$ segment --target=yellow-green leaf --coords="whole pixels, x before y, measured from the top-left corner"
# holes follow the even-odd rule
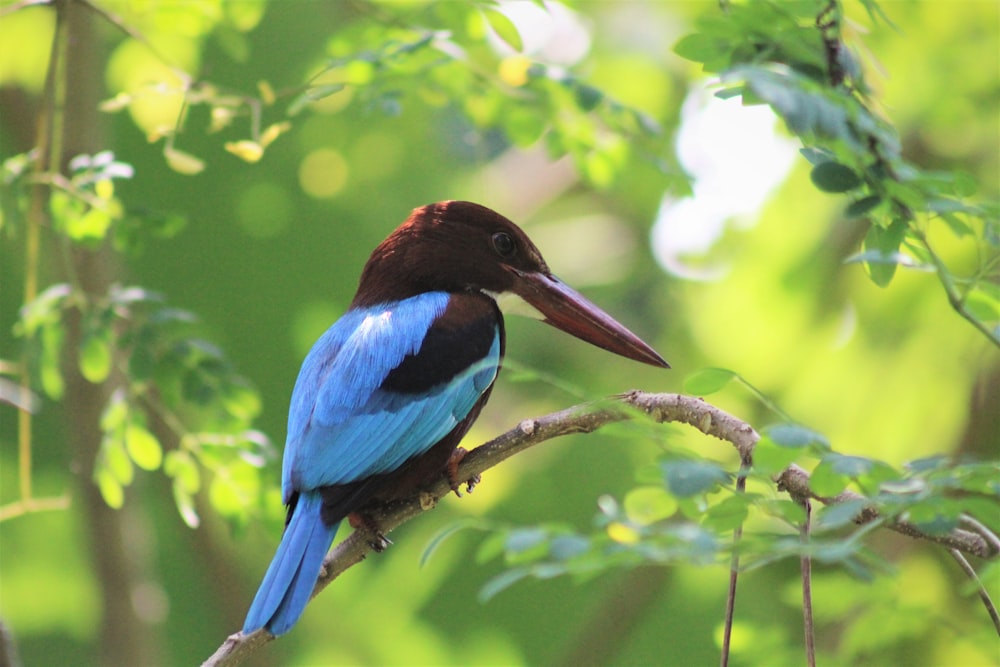
[[[291,129],[291,124],[286,121],[285,122],[275,123],[267,127],[261,134],[260,143],[261,147],[266,149],[278,136]]]
[[[523,48],[523,43],[520,35],[515,25],[506,15],[499,11],[487,8],[483,8],[482,13],[485,19],[496,35],[516,51],[521,51]]]
[[[124,501],[124,491],[122,486],[107,470],[100,470],[95,473],[95,479],[104,500],[108,506],[114,509],[120,509]]]
[[[79,352],[79,364],[81,375],[90,382],[96,384],[103,382],[109,375],[112,363],[111,343],[109,333],[104,331],[90,333],[84,337]]]
[[[110,397],[100,420],[100,426],[103,431],[107,432],[116,430],[125,422],[128,411],[128,405],[125,399],[125,395],[123,390],[119,388]]]
[[[125,442],[128,453],[132,460],[140,467],[146,470],[156,470],[162,462],[162,449],[158,440],[142,425],[132,422],[125,430]]]
[[[102,446],[102,457],[101,468],[109,474],[120,484],[124,486],[130,485],[134,478],[134,466],[127,454],[121,439],[113,435],[109,435],[104,438]]]
[[[242,512],[246,504],[244,494],[237,483],[230,475],[230,470],[223,469],[219,471],[213,479],[209,489],[209,495],[210,501],[215,510],[221,514],[227,516],[237,515]]]
[[[249,163],[255,163],[259,161],[263,155],[264,149],[262,145],[251,140],[241,140],[234,142],[228,142],[224,145],[226,150]]]
[[[191,154],[172,147],[167,147],[164,151],[164,156],[169,167],[179,173],[186,175],[194,175],[199,173],[204,170],[205,166],[204,161]]]
[[[612,540],[621,544],[629,545],[638,543],[641,538],[640,532],[630,525],[615,521],[611,523],[607,526],[607,533]]]
[[[179,479],[175,479],[173,487],[173,492],[176,506],[185,524],[192,528],[197,528],[200,524],[200,518],[194,506],[192,495],[185,490]]]
[[[648,525],[667,518],[676,512],[678,505],[676,500],[661,486],[644,486],[632,490],[624,498],[624,510],[631,521],[641,525]]]
[[[200,489],[201,480],[199,468],[188,452],[181,450],[168,452],[164,461],[164,473],[174,478],[175,490],[178,486],[187,494],[194,494]]]
[[[61,399],[65,386],[60,363],[60,357],[64,336],[64,329],[60,326],[46,326],[41,329],[42,350],[39,359],[39,371],[42,387],[47,395],[52,399],[57,401]]]

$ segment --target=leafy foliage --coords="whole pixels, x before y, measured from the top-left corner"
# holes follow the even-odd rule
[[[24,306],[13,331],[28,343],[27,356],[40,387],[52,401],[63,398],[67,372],[78,372],[89,384],[113,386],[100,421],[102,441],[93,470],[93,478],[109,507],[120,508],[124,502],[124,489],[134,481],[136,467],[145,471],[163,470],[172,480],[175,502],[185,522],[194,528],[199,522],[193,498],[202,486],[199,464],[209,473],[212,506],[224,516],[244,521],[260,487],[258,470],[271,451],[267,436],[251,427],[261,407],[257,393],[230,367],[219,349],[193,335],[194,314],[168,306],[163,296],[138,286],[111,285],[105,294],[91,294],[75,281],[51,285]],[[69,176],[46,172],[41,178],[53,186],[49,202],[54,228],[68,243],[95,250],[108,241],[122,253],[138,253],[148,237],[171,237],[184,227],[178,216],[131,216],[114,193],[114,181],[133,178],[134,168],[116,159],[110,150],[93,155],[79,155],[68,162]],[[5,181],[13,188],[30,188],[26,169],[37,156],[21,155],[5,161]],[[80,338],[74,371],[63,366],[66,331],[78,321]],[[27,194],[16,198],[23,203],[29,202]]]
[[[871,88],[856,52],[842,38],[843,11],[837,2],[775,3],[761,0],[729,6],[725,14],[708,14],[696,24],[696,32],[681,39],[674,49],[680,55],[703,64],[705,71],[719,73],[720,97],[742,97],[744,104],[768,104],[803,145],[802,153],[812,164],[811,179],[819,190],[851,197],[844,216],[865,219],[870,226],[861,251],[846,261],[864,263],[874,283],[883,288],[890,283],[898,266],[921,268],[936,272],[955,310],[1000,347],[1000,302],[996,284],[1000,274],[1000,206],[997,202],[979,203],[970,200],[976,185],[964,174],[923,170],[903,158],[899,138],[889,122],[872,110]],[[942,260],[932,247],[928,237],[941,225],[956,238],[971,240],[979,263],[966,275],[959,275]],[[881,15],[875,3],[866,3],[873,15]]]

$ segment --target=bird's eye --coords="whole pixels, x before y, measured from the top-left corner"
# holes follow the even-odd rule
[[[491,240],[494,248],[501,257],[509,257],[513,255],[516,249],[516,245],[515,242],[510,235],[504,232],[497,232],[492,235]]]

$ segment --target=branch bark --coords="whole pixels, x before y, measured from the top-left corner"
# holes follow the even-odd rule
[[[593,432],[608,424],[644,415],[660,423],[674,422],[690,425],[705,434],[730,443],[738,450],[741,460],[749,461],[759,436],[750,425],[699,398],[681,395],[633,391],[607,400],[579,405],[541,417],[522,421],[514,428],[469,452],[459,464],[457,479],[470,479],[527,449],[548,440],[567,434]],[[431,509],[452,490],[443,475],[439,482],[413,497],[374,508],[366,512],[384,534]],[[327,555],[313,594],[315,596],[347,569],[362,561],[373,548],[370,542],[371,537],[360,531],[356,531],[341,542]],[[931,540],[961,551],[986,558],[996,556],[998,551],[982,536],[966,530],[957,530],[946,536],[927,535],[911,524],[897,520],[886,526],[913,537]],[[237,664],[261,646],[275,638],[262,628],[250,634],[234,633],[203,663],[201,667],[229,667]],[[814,498],[828,504],[862,497],[846,492],[835,498],[820,498],[810,492],[808,486],[808,473],[796,466],[791,466],[776,479],[779,489],[801,498]],[[859,523],[873,520],[878,516],[876,510],[866,510],[856,519]]]

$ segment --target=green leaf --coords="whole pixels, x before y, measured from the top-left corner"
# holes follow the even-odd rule
[[[822,191],[832,193],[843,193],[860,187],[864,181],[850,168],[842,164],[833,161],[821,163],[815,166],[810,173],[810,177],[814,184]]]
[[[233,417],[248,422],[253,420],[259,415],[261,408],[261,401],[259,395],[250,387],[233,383],[225,389],[222,399],[225,408]]]
[[[165,455],[163,467],[165,474],[173,478],[175,486],[179,486],[186,494],[195,494],[201,487],[201,473],[195,461],[187,451],[181,450],[172,450]]]
[[[912,506],[904,513],[903,518],[915,524],[922,531],[932,535],[944,535],[958,527],[959,517],[963,511],[960,504],[941,497],[936,497]]]
[[[200,518],[194,506],[193,496],[183,486],[178,479],[175,479],[173,486],[173,492],[174,498],[178,511],[186,525],[193,529],[200,525]]]
[[[496,35],[516,51],[521,52],[523,49],[523,43],[520,35],[514,23],[503,12],[488,8],[482,8],[481,11],[483,16]]]
[[[728,531],[736,529],[744,522],[748,514],[748,499],[738,494],[730,496],[711,506],[705,514],[704,526],[720,531]]]
[[[449,538],[459,532],[468,528],[479,527],[482,522],[476,518],[466,518],[452,523],[434,535],[425,548],[419,560],[420,567],[425,566],[437,549]]]
[[[819,465],[810,477],[809,485],[811,490],[819,496],[828,498],[833,497],[844,491],[851,480],[847,477],[839,474],[834,471],[831,466],[827,466]]]
[[[681,498],[685,498],[713,490],[718,485],[729,481],[729,474],[718,465],[707,461],[684,460],[680,459],[662,462],[661,466],[667,486],[671,493]]]
[[[813,445],[818,445],[824,449],[829,449],[830,443],[824,435],[806,427],[796,424],[785,423],[769,426],[765,431],[768,437],[778,446],[789,448],[801,448]]]
[[[695,33],[684,36],[673,47],[674,53],[683,58],[696,62],[703,63],[718,62],[729,55],[730,47],[717,37],[703,33]]]
[[[475,562],[480,565],[496,558],[503,554],[506,533],[502,531],[497,531],[488,535],[479,546],[476,552],[475,558]]]
[[[753,467],[756,472],[765,475],[771,475],[781,472],[802,455],[798,448],[792,448],[777,444],[767,436],[763,436],[754,447],[753,456]]]
[[[160,467],[163,455],[161,445],[154,435],[139,423],[131,422],[126,428],[124,437],[126,448],[131,459],[141,468],[152,471]]]
[[[65,230],[70,239],[77,242],[94,246],[104,239],[113,219],[111,215],[106,209],[98,207],[91,207],[81,215],[69,217],[66,221]]]
[[[537,141],[545,130],[547,122],[540,112],[530,107],[518,104],[510,107],[502,117],[503,128],[511,141],[517,146],[521,148],[529,147]]]
[[[130,485],[134,478],[134,465],[126,452],[124,444],[118,434],[106,434],[102,441],[100,467],[113,476],[116,481],[124,486]]]
[[[39,371],[42,388],[49,397],[56,401],[60,400],[64,392],[65,384],[61,369],[61,353],[66,330],[61,326],[45,326],[41,331],[41,349],[39,357]]]
[[[824,497],[834,497],[843,491],[851,481],[851,476],[837,469],[835,463],[839,457],[835,455],[828,455],[817,466],[810,477],[809,485],[811,490],[818,495]]]
[[[599,89],[588,84],[576,83],[573,87],[575,97],[577,105],[582,111],[589,112],[599,105],[604,98],[604,93]]]
[[[197,157],[184,151],[168,146],[164,151],[164,157],[169,167],[178,173],[185,175],[195,175],[203,171],[206,165],[204,161]]]
[[[80,371],[84,378],[95,385],[104,381],[108,376],[112,367],[111,332],[107,327],[89,332],[83,338],[79,351],[79,363]]]
[[[805,519],[805,510],[801,505],[790,499],[766,499],[756,505],[768,514],[783,520],[792,525],[800,525]],[[756,467],[756,449],[754,455]]]
[[[799,149],[800,154],[811,164],[815,166],[834,160],[834,154],[828,149],[820,147],[810,146]]]
[[[867,460],[869,465],[866,471],[860,474],[855,478],[861,488],[865,491],[867,495],[871,495],[877,491],[884,484],[898,482],[903,479],[902,473],[886,463],[878,460]]]
[[[580,535],[557,535],[551,542],[549,550],[551,557],[556,560],[563,561],[569,560],[581,555],[589,551],[591,546],[590,540]]]
[[[906,464],[906,468],[911,471],[918,473],[922,473],[926,472],[939,470],[947,468],[951,463],[951,458],[944,455],[935,455],[911,461]]]
[[[685,379],[683,385],[683,392],[697,396],[705,396],[718,392],[737,376],[735,372],[721,368],[705,368],[688,375]]]
[[[224,468],[216,471],[209,487],[209,499],[212,506],[218,513],[227,516],[238,516],[243,512],[246,505],[245,493],[233,474],[233,470],[229,468]]]
[[[867,251],[874,251],[875,256],[865,255],[865,265],[873,282],[880,287],[886,287],[891,281],[899,264],[908,262],[912,265],[913,261],[900,255],[899,248],[909,227],[904,220],[897,218],[886,228],[876,225],[871,225],[862,247]],[[853,257],[846,261],[855,261]]]
[[[981,322],[994,322],[1000,320],[1000,301],[994,293],[986,289],[984,285],[979,284],[973,287],[965,296],[965,308],[974,318]]]
[[[504,572],[487,582],[480,591],[477,597],[480,603],[484,603],[490,600],[496,595],[521,580],[529,576],[530,572],[529,568],[516,568]]]
[[[18,333],[31,337],[35,335],[42,326],[59,322],[62,315],[61,311],[72,292],[71,286],[67,283],[59,283],[50,286],[37,295],[33,300],[22,308],[18,329]]]
[[[820,508],[815,517],[815,528],[830,530],[853,524],[855,520],[870,503],[863,499],[853,499]],[[811,479],[810,486],[814,484]]]
[[[875,208],[882,202],[882,197],[878,195],[870,195],[854,201],[845,209],[845,217],[852,219],[856,219],[862,217]]]
[[[870,472],[875,465],[875,461],[866,457],[852,456],[832,453],[824,457],[824,462],[828,462],[832,466],[834,471],[838,473],[855,479]]]
[[[123,506],[124,500],[124,491],[122,485],[106,470],[98,469],[95,473],[95,480],[98,486],[100,492],[106,504],[113,509],[119,509]]]
[[[102,414],[100,421],[100,427],[105,433],[118,431],[125,424],[128,414],[128,404],[125,398],[125,394],[123,390],[119,388],[112,393]]]
[[[549,536],[548,531],[541,528],[533,527],[512,530],[505,539],[505,550],[508,555],[519,555],[531,552],[538,552],[540,546],[546,546],[544,552],[547,548],[546,544]]]
[[[678,507],[676,500],[666,492],[662,486],[644,486],[632,490],[626,494],[623,504],[625,512],[630,521],[640,525],[648,525],[660,521],[669,517],[677,511]]]

